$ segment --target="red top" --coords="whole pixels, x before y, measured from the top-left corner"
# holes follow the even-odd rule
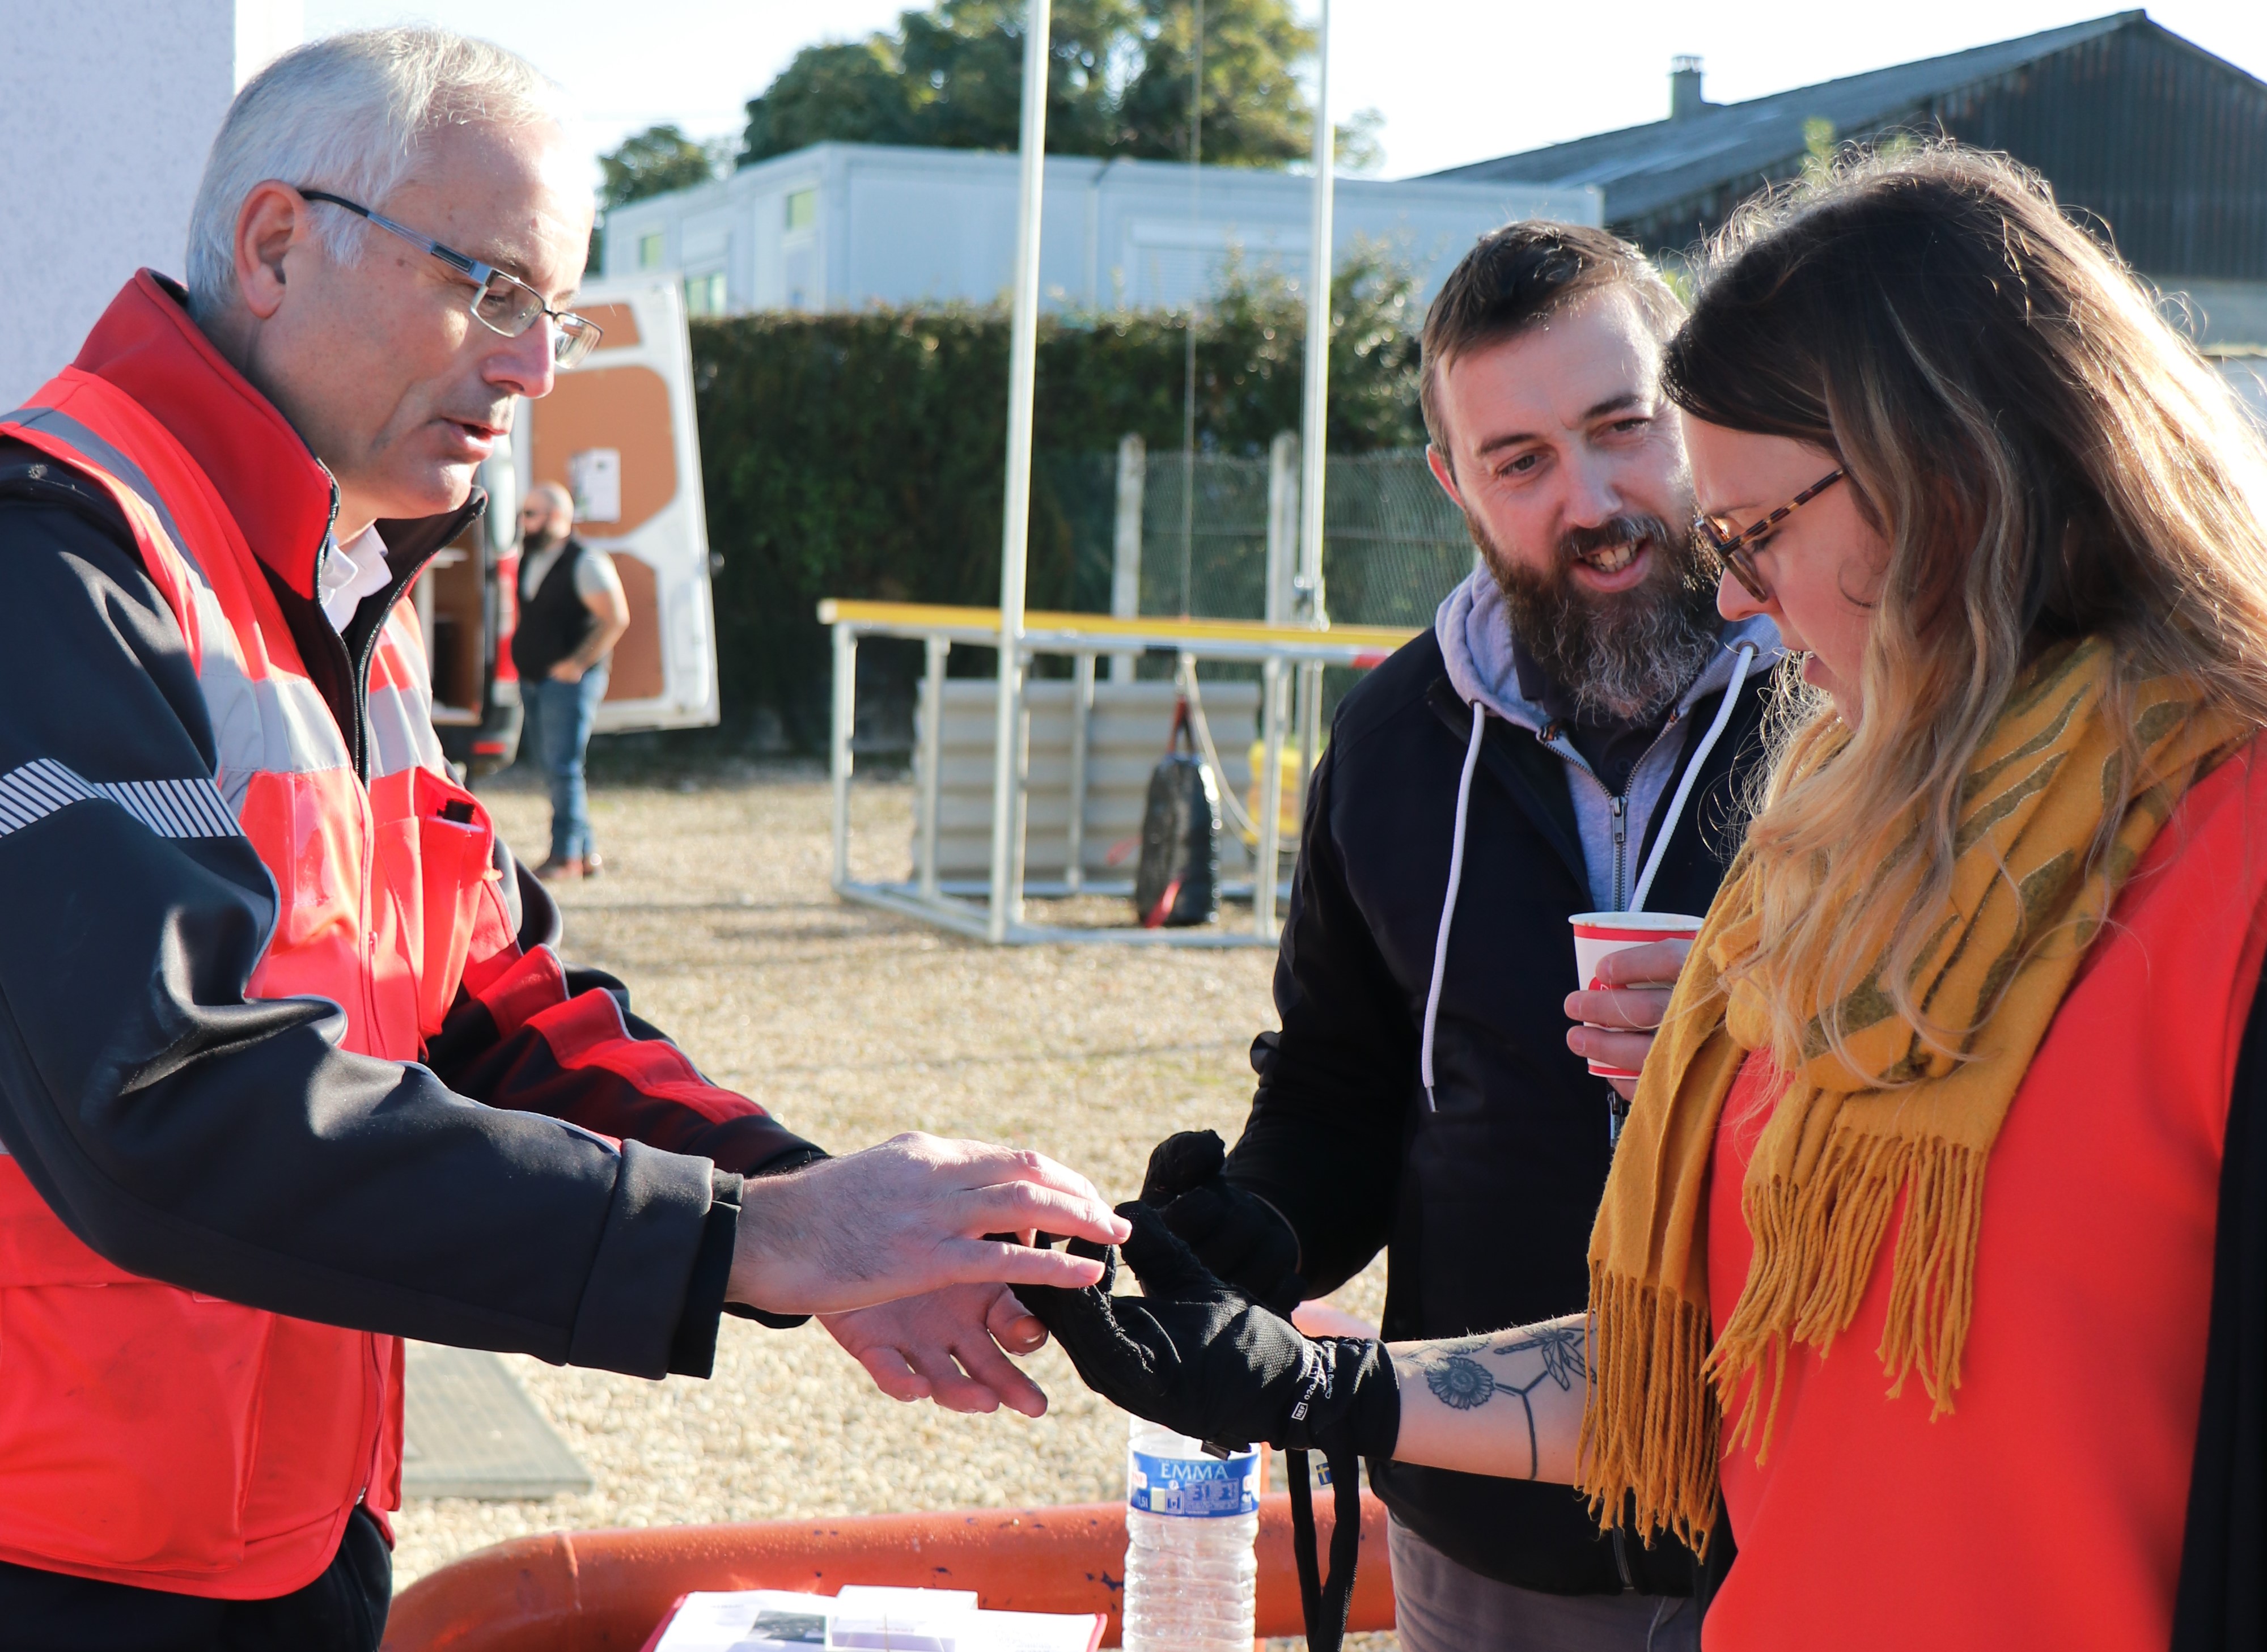
[[[1767,1462],[1752,1447],[1728,1452],[1721,1479],[1739,1555],[1704,1626],[1706,1652],[2003,1651],[2012,1647],[2162,1649],[2168,1642],[2204,1373],[2221,1150],[2234,1065],[2267,938],[2267,767],[2253,746],[2191,790],[2115,907],[2117,923],[2086,961],[2025,1077],[1988,1163],[1971,1325],[1954,1413],[1935,1421],[1917,1377],[1894,1401],[1877,1353],[1890,1285],[1888,1240],[1857,1318],[1823,1358],[1808,1347],[1792,1351]],[[1752,1249],[1739,1204],[1743,1172],[1782,1083],[1768,1058],[1748,1061],[1728,1101],[1717,1139],[1709,1208],[1710,1293],[1719,1334],[1746,1277]]]

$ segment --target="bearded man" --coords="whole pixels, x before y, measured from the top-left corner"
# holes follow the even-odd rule
[[[1759,753],[1763,678],[1781,650],[1767,620],[1726,628],[1713,610],[1714,567],[1698,546],[1680,426],[1658,386],[1662,348],[1683,306],[1639,251],[1598,229],[1531,221],[1493,231],[1465,257],[1434,302],[1424,329],[1422,398],[1434,474],[1465,514],[1482,565],[1442,603],[1434,623],[1345,697],[1312,784],[1274,987],[1282,1027],[1255,1040],[1258,1094],[1244,1134],[1222,1165],[1217,1137],[1181,1135],[1159,1147],[1143,1194],[1216,1273],[1280,1307],[1332,1291],[1388,1249],[1384,1336],[1394,1340],[1476,1334],[1552,1317],[1587,1294],[1587,1240],[1610,1160],[1617,1096],[1583,1059],[1636,1068],[1666,1001],[1665,990],[1577,993],[1570,915],[1629,907],[1646,857],[1668,837],[1647,910],[1704,914],[1740,838],[1735,801]],[[1407,1650],[1689,1648],[1697,1644],[1690,1553],[1604,1531],[1566,1489],[1378,1463],[1371,1482],[1389,1506],[1398,1636]],[[1673,979],[1681,943],[1632,953],[1624,983]],[[1458,1394],[1450,1404],[1522,1403],[1508,1391]],[[1714,742],[1704,736],[1735,682],[1737,699]],[[1684,769],[1698,761],[1695,782],[1671,819]]]

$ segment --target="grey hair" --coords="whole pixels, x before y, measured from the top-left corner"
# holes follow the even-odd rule
[[[242,204],[257,186],[270,180],[332,191],[374,208],[407,176],[430,132],[449,125],[485,124],[513,128],[562,119],[560,89],[523,58],[488,42],[428,27],[403,26],[341,33],[286,52],[246,84],[233,100],[210,151],[191,214],[186,272],[193,312],[203,318],[223,310],[238,297],[233,240]],[[316,214],[317,230],[332,257],[352,262],[370,226],[352,214],[334,210]]]

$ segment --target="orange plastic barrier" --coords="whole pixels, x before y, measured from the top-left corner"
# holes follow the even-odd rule
[[[515,1539],[485,1549],[418,1581],[394,1601],[383,1652],[637,1652],[676,1599],[689,1591],[763,1588],[832,1594],[846,1583],[975,1589],[985,1608],[1051,1612],[1108,1612],[1104,1645],[1118,1645],[1126,1532],[1122,1502],[1015,1510],[991,1510],[567,1533]],[[1257,1633],[1268,1637],[1303,1634],[1286,1493],[1261,1498]],[[1394,1619],[1383,1506],[1365,1492],[1361,1569],[1349,1622],[1354,1629],[1390,1629]],[[1315,1500],[1324,1564],[1332,1519],[1326,1491]]]

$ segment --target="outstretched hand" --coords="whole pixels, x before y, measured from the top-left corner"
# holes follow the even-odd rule
[[[904,1402],[930,1398],[945,1409],[967,1413],[989,1413],[1002,1405],[1031,1418],[1045,1413],[1045,1393],[1005,1356],[1032,1354],[1046,1341],[1046,1330],[1003,1284],[951,1286],[923,1296],[821,1318],[821,1322],[841,1347],[860,1362],[884,1393]]]
[[[1089,1387],[1123,1408],[1189,1437],[1236,1447],[1260,1440],[1280,1448],[1343,1447],[1365,1455],[1390,1453],[1398,1428],[1399,1397],[1390,1364],[1379,1343],[1337,1339],[1310,1340],[1281,1317],[1211,1274],[1156,1209],[1134,1201],[1118,1208],[1131,1227],[1121,1253],[1144,1290],[1141,1297],[1111,1296],[1116,1262],[1088,1242],[1074,1241],[1071,1251],[1104,1259],[1106,1269],[1097,1284],[1079,1289],[1018,1288],[1017,1296],[1051,1330]]]
[[[1111,1214],[1086,1178],[1038,1153],[908,1133],[858,1153],[821,1161],[783,1176],[753,1178],[745,1183],[727,1299],[779,1314],[838,1313],[965,1284],[1050,1285],[1075,1289],[1097,1281],[1104,1272],[1097,1258],[1030,1248],[995,1236],[1042,1230],[1105,1245],[1125,1237],[1128,1224]]]

